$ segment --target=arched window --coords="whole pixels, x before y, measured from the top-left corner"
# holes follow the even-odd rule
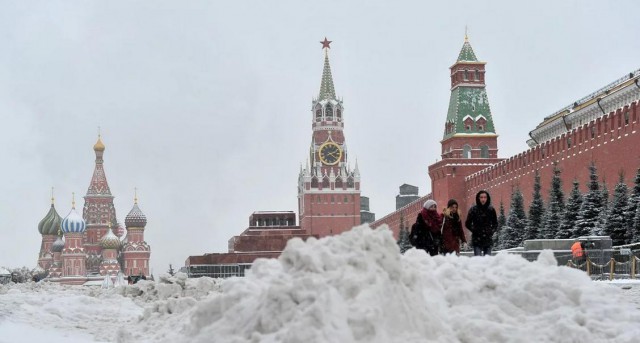
[[[339,177],[337,177],[335,181],[335,187],[336,189],[343,188],[343,182],[341,178]]]
[[[329,188],[330,184],[329,179],[329,177],[327,177],[323,178],[323,180],[322,187],[325,188]]]
[[[471,146],[468,145],[468,144],[463,146],[463,158],[471,158]]]
[[[327,121],[332,121],[333,119],[333,109],[331,105],[332,104],[327,104],[325,108],[325,117]]]
[[[475,81],[479,81],[479,71],[476,69],[474,72],[474,79]]]
[[[322,117],[322,109],[320,105],[317,105],[315,109],[315,119],[317,122],[321,121]]]
[[[480,148],[481,154],[481,158],[489,158],[489,147],[486,145],[482,145]]]
[[[311,180],[311,187],[313,188],[317,188],[318,186],[318,181],[317,177],[313,177]]]
[[[340,107],[339,106],[336,110],[336,115],[337,121],[341,121],[342,119],[342,111]]]
[[[354,181],[353,177],[349,177],[347,180],[347,187],[349,188],[353,188],[354,186]]]
[[[463,80],[466,81],[468,80],[468,70],[465,69],[463,73]]]

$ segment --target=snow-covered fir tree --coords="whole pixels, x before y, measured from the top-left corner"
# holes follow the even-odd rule
[[[402,254],[413,247],[411,243],[410,242],[410,234],[409,229],[405,227],[405,223],[404,216],[401,212],[400,219],[400,228],[397,243]]]
[[[628,221],[625,217],[626,208],[628,204],[628,188],[625,182],[623,173],[621,171],[619,181],[615,186],[611,209],[610,207],[603,234],[611,237],[613,245],[620,245],[630,243],[633,235],[633,231],[632,228],[627,226]]]
[[[600,213],[600,217],[599,221],[598,230],[595,231],[594,234],[599,235],[605,235],[604,230],[607,224],[607,220],[609,215],[610,207],[611,203],[609,202],[610,194],[606,184],[606,179],[605,181],[604,177],[600,187],[601,188],[602,200],[603,205]]]
[[[544,218],[543,229],[539,238],[551,239],[556,238],[560,231],[561,225],[564,215],[565,208],[564,199],[564,194],[562,190],[562,181],[560,177],[561,171],[554,162],[553,178],[552,176],[551,187],[549,193],[549,203]]]
[[[501,229],[500,239],[503,249],[507,249],[520,246],[523,242],[525,235],[525,231],[527,224],[527,220],[524,208],[524,202],[522,194],[519,188],[516,188],[512,195],[509,213],[506,224],[502,230]]]
[[[494,249],[497,250],[501,250],[502,248],[502,244],[500,238],[501,233],[504,228],[506,224],[506,218],[505,214],[503,201],[501,199],[500,204],[498,219],[498,227],[496,231],[493,236]]]
[[[635,219],[637,211],[638,204],[640,203],[640,167],[636,173],[634,181],[634,186],[630,194],[628,199],[628,203],[625,216],[628,221],[627,226],[637,228],[635,224]],[[637,242],[640,237],[634,238],[634,242]]]
[[[534,188],[532,197],[532,201],[530,205],[529,210],[528,223],[525,232],[524,240],[542,238],[541,235],[544,213],[544,205],[541,193],[541,185],[539,171],[536,169],[534,177]]]
[[[563,218],[562,218],[560,227],[556,235],[556,238],[562,239],[575,238],[579,236],[574,236],[574,227],[577,220],[580,209],[583,201],[583,197],[579,189],[579,183],[577,179],[573,179],[573,187],[569,197],[566,204]]]
[[[409,238],[410,234],[407,228],[405,228],[401,227],[400,229],[398,238],[397,243],[399,247],[401,253],[404,254],[405,252],[413,247],[410,242]]]
[[[573,237],[577,237],[597,234],[601,229],[601,223],[600,218],[603,207],[602,192],[598,180],[597,168],[593,162],[589,165],[589,181],[587,185],[588,191],[583,197],[583,201],[579,211],[577,219],[574,228]]]
[[[633,228],[632,231],[633,233],[632,242],[640,242],[640,206],[637,206],[637,207],[633,222],[631,227]]]

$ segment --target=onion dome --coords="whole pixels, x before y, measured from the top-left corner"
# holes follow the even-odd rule
[[[62,228],[62,232],[67,233],[80,233],[85,232],[86,224],[83,218],[76,212],[75,207],[75,202],[73,202],[72,208],[68,215],[63,219],[61,227]]]
[[[55,209],[54,204],[52,203],[49,211],[41,221],[38,225],[39,232],[43,235],[57,235],[59,229],[62,221],[62,219]]]
[[[111,229],[108,229],[106,235],[101,238],[100,243],[101,247],[104,249],[118,249],[120,246],[120,241],[118,237],[114,234],[113,233]]]
[[[98,139],[93,148],[95,152],[96,151],[103,151],[105,150],[105,146],[101,140],[101,138],[99,134]]]
[[[137,204],[137,200],[129,213],[125,218],[125,223],[126,227],[145,227],[147,222],[146,216],[145,215],[140,209]]]
[[[52,252],[60,252],[64,249],[65,243],[62,238],[62,236],[58,236],[58,237],[54,243],[52,244],[51,249]]]

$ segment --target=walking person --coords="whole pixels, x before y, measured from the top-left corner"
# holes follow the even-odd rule
[[[461,219],[458,213],[458,202],[454,199],[450,199],[447,204],[447,206],[444,210],[442,215],[443,219],[442,234],[443,245],[442,243],[441,253],[445,254],[454,253],[459,256],[461,243],[466,243],[466,239],[463,231]]]
[[[585,257],[583,245],[577,238],[571,247],[572,255],[574,262],[574,264],[578,265],[582,264],[585,260]]]
[[[476,204],[470,208],[465,223],[465,225],[472,234],[472,243],[475,256],[483,256],[491,255],[491,251],[493,243],[493,234],[497,229],[498,225],[496,211],[491,205],[491,199],[489,194],[486,190],[481,190],[476,195]]]
[[[416,219],[416,223],[412,225],[410,236],[410,241],[416,248],[425,250],[432,256],[438,255],[441,238],[442,217],[437,210],[437,203],[433,200],[427,200],[424,204]]]

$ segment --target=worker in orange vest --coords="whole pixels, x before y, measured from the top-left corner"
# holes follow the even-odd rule
[[[577,239],[571,247],[572,255],[575,262],[576,263],[580,263],[584,262],[584,251],[581,242]]]

